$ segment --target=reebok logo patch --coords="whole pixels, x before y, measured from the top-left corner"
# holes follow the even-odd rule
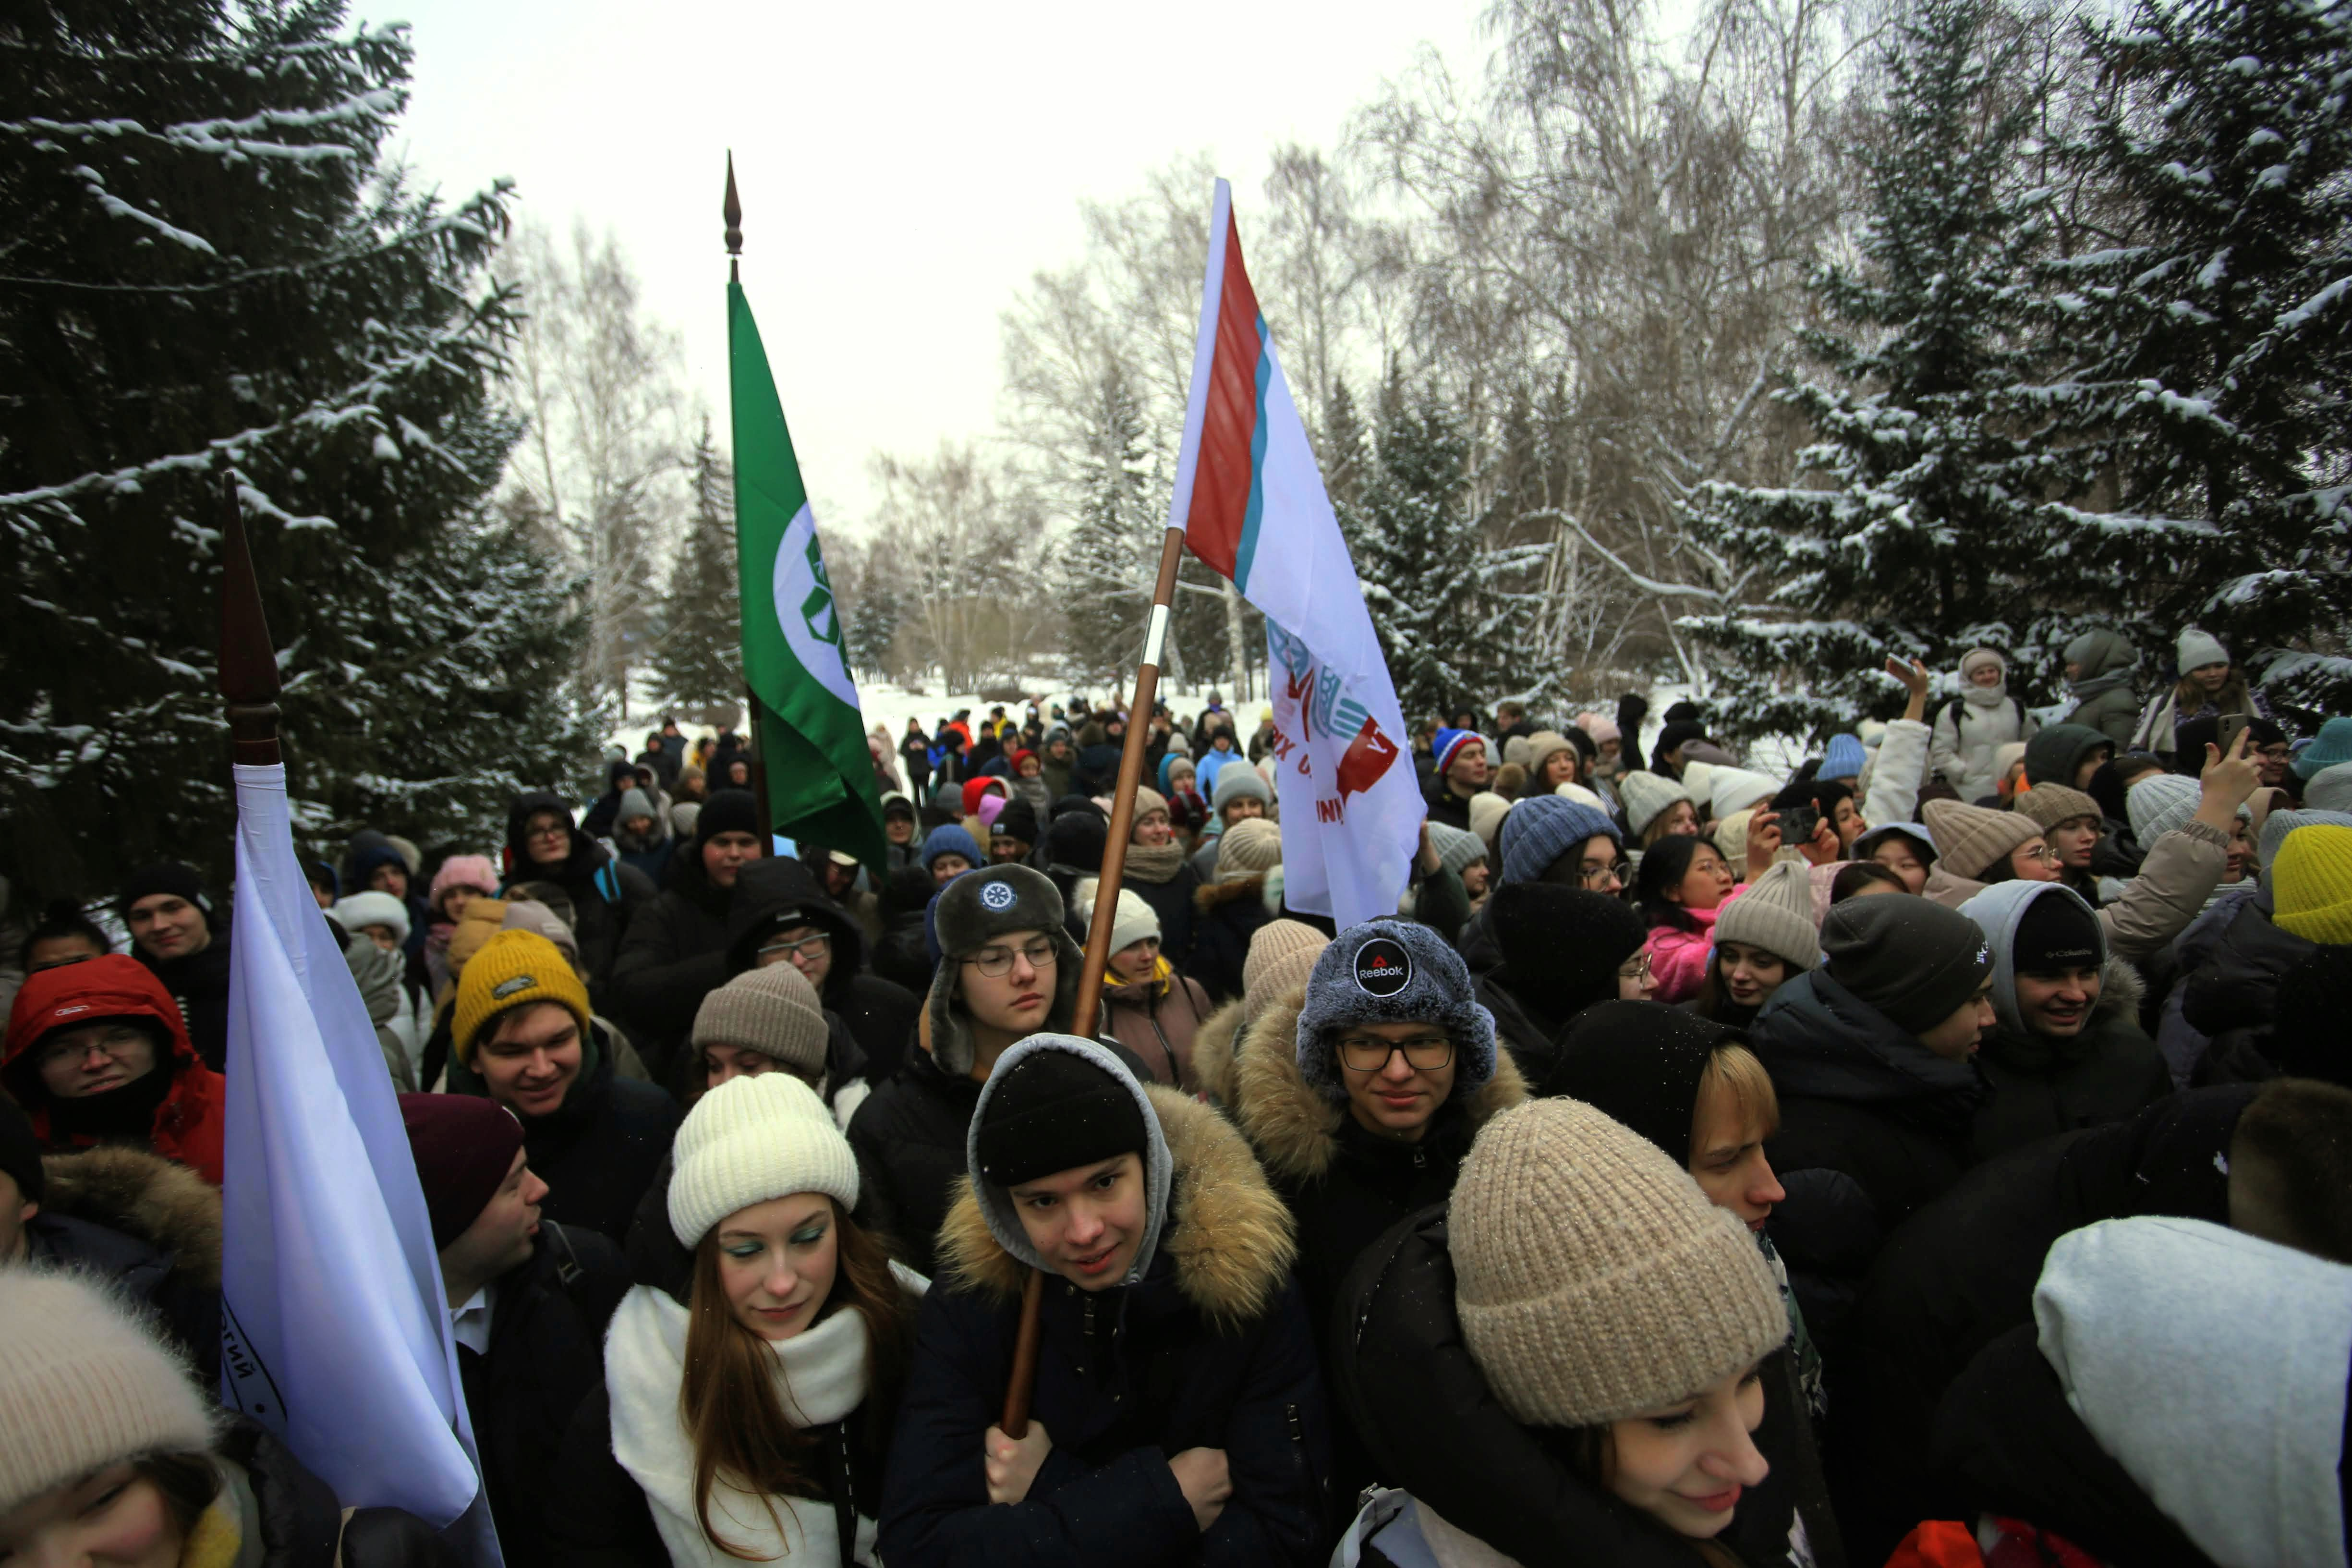
[[[1354,963],[1354,978],[1360,990],[1376,998],[1393,997],[1410,984],[1414,973],[1411,955],[1402,944],[1387,937],[1376,937],[1367,942],[1357,952]]]

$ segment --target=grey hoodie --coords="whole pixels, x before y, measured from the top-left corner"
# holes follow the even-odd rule
[[[979,1131],[995,1089],[1017,1063],[1042,1050],[1064,1050],[1079,1057],[1121,1084],[1136,1100],[1146,1129],[1145,1173],[1147,1202],[1145,1235],[1123,1286],[1141,1281],[1152,1262],[1167,1215],[1173,1171],[1172,1161],[1158,1114],[1140,1085],[1113,1054],[1091,1041],[1069,1035],[1037,1034],[1018,1042],[998,1057],[976,1100],[967,1136],[967,1170],[977,1173],[983,1166],[978,1144]],[[1009,1255],[1033,1268],[1050,1273],[1052,1269],[1031,1244],[1007,1190],[976,1178],[971,1183],[980,1211],[992,1236]]]
[[[2352,1268],[2203,1221],[2161,1215],[2105,1221],[2063,1236],[2051,1249],[2033,1299],[2040,1347],[2084,1425],[2154,1502],[2222,1568],[2341,1568],[2347,1562],[2338,1468],[2345,1424],[2347,1362],[2352,1360]]]
[[[2097,967],[2104,968],[2108,955],[2105,932],[2088,904],[2062,883],[2013,880],[1989,886],[1963,902],[1958,911],[1972,919],[1986,936],[1993,956],[1991,1001],[2001,1027],[2019,1035],[2030,1032],[2017,1005],[2014,943],[2017,929],[2034,899],[2048,896],[2063,897],[2080,905],[2098,934]]]

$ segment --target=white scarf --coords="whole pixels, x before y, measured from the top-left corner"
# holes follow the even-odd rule
[[[604,1350],[614,1457],[644,1490],[672,1563],[680,1568],[743,1568],[742,1560],[727,1556],[703,1534],[694,1500],[695,1454],[678,1412],[688,1310],[659,1289],[634,1286],[614,1312]],[[842,1420],[866,1397],[867,1324],[856,1308],[843,1308],[793,1339],[769,1342],[778,1367],[777,1393],[789,1417],[803,1427]],[[829,1500],[777,1499],[772,1521],[764,1502],[719,1479],[712,1487],[710,1513],[719,1532],[757,1559],[834,1568],[842,1561],[834,1505]],[[877,1522],[860,1512],[853,1561],[873,1563]]]

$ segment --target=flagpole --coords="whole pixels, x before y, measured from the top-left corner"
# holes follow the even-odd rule
[[[282,760],[278,731],[279,677],[242,518],[236,477],[229,473],[222,480],[223,561],[222,623],[218,687],[226,701],[234,763],[244,765],[273,766]]]
[[[747,677],[745,683],[747,724],[751,747],[749,769],[760,840],[759,854],[764,858],[774,854],[774,837],[759,721],[760,703],[756,691]],[[726,161],[727,177],[721,214],[725,222],[724,241],[730,259],[730,284],[740,282],[740,255],[742,244],[741,210],[730,149]]]
[[[1163,536],[1141,664],[1138,671],[1073,1015],[1071,1028],[1090,1037],[1096,1031],[1118,901],[1140,783],[1150,723],[1186,536],[1181,526],[1170,526]],[[1019,1323],[1001,1426],[1016,1442],[1026,1435],[1042,1331],[1041,1309],[1045,1273],[1032,1268],[1024,1283]]]

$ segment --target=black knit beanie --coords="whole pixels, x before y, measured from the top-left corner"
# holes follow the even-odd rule
[[[1094,1063],[1068,1049],[1042,1049],[1024,1057],[991,1091],[976,1133],[980,1179],[998,1187],[1010,1187],[1050,1174],[1147,1151],[1150,1140],[1134,1093]]]
[[[1083,809],[1071,809],[1056,814],[1045,830],[1044,840],[1045,858],[1050,866],[1087,875],[1099,874],[1108,840],[1108,819],[1089,804]]]
[[[1014,798],[1003,808],[993,824],[992,834],[998,837],[1008,837],[1033,846],[1038,842],[1041,831],[1034,808],[1027,799]]]
[[[1990,978],[1992,961],[1987,939],[1972,919],[1922,898],[1906,895],[1854,899],[1832,907],[1822,924],[1822,943],[1829,976],[1905,1032],[1916,1036],[1948,1018]]]
[[[1562,1021],[1591,1004],[1617,996],[1617,970],[1643,946],[1647,932],[1642,918],[1625,901],[1595,891],[1545,883],[1510,882],[1496,889],[1486,916],[1505,960],[1497,976],[1512,992],[1551,1018]]]
[[[42,1202],[45,1189],[41,1145],[26,1113],[15,1102],[0,1095],[0,1172],[14,1179],[23,1201]]]
[[[709,795],[696,820],[696,846],[698,850],[721,833],[740,832],[760,837],[757,803],[750,791],[740,789],[721,789]]]
[[[2011,940],[2011,963],[2014,973],[2032,974],[2100,965],[2105,947],[2095,913],[2082,900],[2059,896],[2032,898],[2020,919]]]
[[[1727,1027],[1685,1010],[1651,1001],[1612,1000],[1584,1009],[1561,1036],[1552,1065],[1538,1089],[1543,1097],[1565,1095],[1595,1106],[1660,1148],[1680,1167],[1687,1168],[1695,1110],[1701,1079],[1715,1050],[1733,1033]]]
[[[2321,944],[2282,978],[2278,990],[2272,1052],[2284,1074],[2352,1086],[2352,945]]]
[[[131,907],[144,898],[157,894],[173,895],[196,907],[205,919],[208,929],[213,925],[214,906],[198,873],[185,863],[169,861],[153,863],[137,868],[127,877],[119,890],[116,905],[117,913],[126,918]]]

